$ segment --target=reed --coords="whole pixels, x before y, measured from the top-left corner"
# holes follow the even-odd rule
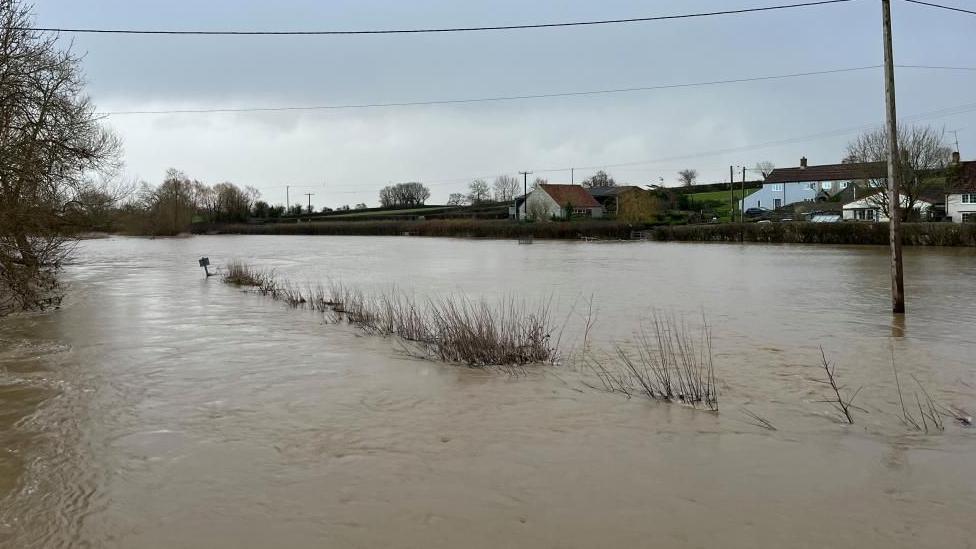
[[[607,390],[627,394],[641,394],[649,399],[676,402],[713,411],[718,411],[718,390],[713,358],[710,328],[704,320],[698,335],[684,322],[675,317],[654,313],[648,325],[643,325],[636,337],[636,349],[630,350],[618,344],[615,355],[619,361],[615,368],[608,368],[600,362],[590,362],[592,367]]]
[[[517,366],[556,361],[558,354],[552,337],[554,327],[548,303],[532,309],[513,299],[492,303],[454,296],[436,300],[420,301],[393,288],[388,292],[370,296],[357,289],[335,283],[328,286],[303,286],[277,279],[272,272],[259,270],[242,263],[231,263],[224,278],[225,283],[254,287],[260,292],[293,307],[309,309],[325,313],[335,322],[347,322],[371,334],[396,337],[410,344],[425,357],[446,362],[459,363],[474,367]]]

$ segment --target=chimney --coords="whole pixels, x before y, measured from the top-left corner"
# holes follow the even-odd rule
[[[954,165],[958,165],[961,163],[961,159],[960,154],[958,151],[956,151],[952,153],[952,164]]]
[[[806,157],[805,156],[801,158],[800,163],[800,168],[805,170],[808,166],[808,161]]]

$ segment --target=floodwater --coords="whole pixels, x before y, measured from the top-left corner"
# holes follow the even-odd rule
[[[894,322],[888,312],[887,259],[884,248],[644,243],[516,242],[419,238],[226,236],[153,240],[116,238],[83,242],[66,274],[72,292],[61,311],[0,320],[0,546],[121,548],[398,547],[973,547],[976,542],[976,430],[946,419],[945,432],[917,433],[903,424],[891,363],[894,354],[909,406],[921,383],[941,405],[976,410],[976,251],[967,249],[906,249],[908,317]],[[195,261],[206,254],[215,265],[242,258],[300,282],[336,280],[374,292],[395,286],[420,296],[458,295],[550,301],[565,327],[563,365],[533,368],[519,377],[415,359],[393,340],[372,336],[203,277]],[[590,352],[610,355],[616,344],[629,346],[642,320],[655,310],[710,324],[721,393],[718,414],[599,391],[594,376],[573,359],[590,302],[594,310]],[[850,391],[862,386],[853,426],[840,423],[828,403],[819,363],[821,345]],[[770,420],[776,431],[752,425],[744,408]]]

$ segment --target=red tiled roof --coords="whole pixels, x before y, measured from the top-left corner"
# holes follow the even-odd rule
[[[599,208],[600,204],[580,185],[553,184],[540,184],[539,187],[545,192],[561,207],[565,207],[570,204],[574,207],[583,208]]]
[[[764,183],[816,182],[821,181],[856,180],[863,179],[878,179],[887,177],[887,165],[883,162],[875,163],[852,163],[812,166],[807,167],[781,168],[774,169],[766,179]]]

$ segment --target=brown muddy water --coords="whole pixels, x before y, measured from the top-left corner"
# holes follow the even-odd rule
[[[416,238],[230,236],[164,240],[116,238],[84,242],[67,273],[71,295],[59,312],[0,320],[0,547],[235,547],[973,547],[976,542],[976,432],[947,419],[944,433],[920,434],[903,426],[889,358],[893,348],[904,386],[913,387],[912,374],[944,405],[976,410],[976,252],[957,249],[906,249],[909,316],[894,323],[887,310],[887,258],[883,248],[638,243],[516,242]],[[523,297],[531,301],[550,300],[566,323],[564,363],[515,377],[411,358],[394,340],[373,337],[203,277],[195,261],[205,254],[216,264],[242,258],[297,281],[337,280],[372,291],[396,286],[419,296]],[[593,390],[594,376],[571,361],[590,295],[597,315],[590,337],[595,354],[628,344],[652,308],[696,320],[704,313],[712,327],[721,396],[718,414]],[[821,344],[850,388],[862,387],[853,426],[841,424],[828,404],[818,365]],[[776,432],[751,425],[743,407],[770,420]]]

